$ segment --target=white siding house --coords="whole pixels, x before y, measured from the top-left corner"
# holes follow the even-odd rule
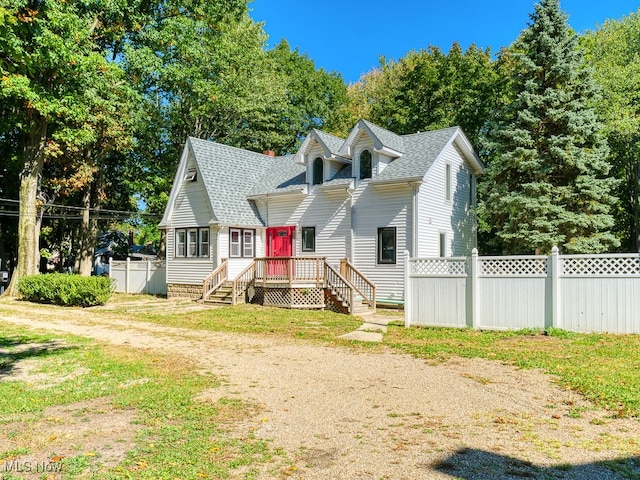
[[[377,285],[377,299],[382,302],[401,303],[404,295],[402,253],[407,249],[412,256],[448,256],[467,255],[476,242],[476,222],[472,207],[475,203],[475,177],[483,172],[483,166],[459,127],[407,135],[398,135],[361,119],[345,140],[313,129],[294,156],[272,157],[192,138],[188,138],[161,226],[166,229],[168,295],[199,294],[205,277],[227,257],[230,278],[234,278],[258,256],[321,256],[336,265],[344,258],[349,258],[356,268]],[[274,233],[279,228],[276,249]],[[203,248],[201,235],[208,239]],[[191,245],[194,238],[198,239],[198,246]]]

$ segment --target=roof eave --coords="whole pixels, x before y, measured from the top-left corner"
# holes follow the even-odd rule
[[[308,190],[306,186],[299,189],[283,191],[266,192],[264,193],[249,195],[247,198],[250,200],[262,200],[273,197],[298,196],[304,196],[308,195]]]

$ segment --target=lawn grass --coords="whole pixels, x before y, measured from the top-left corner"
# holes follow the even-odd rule
[[[362,324],[361,320],[357,317],[326,311],[317,311],[263,307],[247,304],[230,307],[210,308],[197,311],[175,312],[165,313],[161,311],[145,312],[130,312],[127,316],[133,320],[150,322],[163,325],[203,330],[240,333],[263,334],[279,336],[287,338],[297,338],[335,342],[338,336],[355,330]]]
[[[454,356],[471,358],[475,357],[501,361],[521,368],[538,369],[554,376],[562,386],[580,393],[600,406],[610,410],[612,415],[640,417],[640,335],[578,334],[552,328],[545,332],[534,330],[508,331],[485,331],[462,329],[404,327],[397,322],[390,325],[381,345],[375,344],[359,343],[357,347],[372,350],[386,347],[436,362],[444,361]],[[360,318],[327,312],[268,308],[251,305],[241,305],[181,314],[156,312],[151,314],[142,313],[130,314],[133,319],[167,325],[215,331],[277,335],[281,337],[323,341],[338,345],[348,343],[338,337],[357,328],[363,323]],[[389,315],[399,315],[402,311],[392,310]]]
[[[45,447],[47,457],[55,456],[55,436],[43,439],[34,438],[34,431],[41,432],[45,426],[54,432],[55,419],[47,419],[45,413],[50,408],[62,405],[73,406],[101,398],[109,402],[108,412],[133,411],[139,427],[135,443],[119,466],[104,467],[99,456],[78,446],[77,452],[59,459],[65,479],[86,478],[89,471],[95,479],[142,478],[175,478],[176,472],[183,478],[227,478],[238,466],[245,466],[248,479],[255,463],[270,463],[277,456],[268,443],[251,437],[234,438],[225,426],[235,419],[244,418],[253,411],[253,406],[237,400],[198,401],[197,396],[205,390],[215,388],[219,383],[213,375],[198,372],[197,366],[184,358],[122,347],[100,345],[91,340],[65,335],[39,334],[0,322],[0,348],[5,349],[0,370],[5,381],[0,381],[0,424],[6,439],[20,445],[20,449],[6,450],[0,444],[0,465],[24,455],[41,455]],[[20,361],[30,360],[37,385],[27,378],[11,379],[11,373]],[[39,435],[49,437],[50,431]]]
[[[434,361],[443,361],[454,356],[470,358],[475,357],[501,361],[524,369],[539,369],[556,377],[560,385],[580,393],[600,406],[606,408],[616,416],[640,417],[640,335],[578,334],[555,329],[546,332],[529,330],[515,331],[482,331],[467,329],[427,328],[405,328],[399,325],[391,325],[383,343],[391,348]]]

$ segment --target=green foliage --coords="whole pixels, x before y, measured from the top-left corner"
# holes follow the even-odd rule
[[[19,281],[19,291],[27,300],[40,303],[49,303],[64,306],[77,306],[86,307],[105,304],[110,298],[112,290],[111,279],[104,277],[84,277],[76,275],[62,274],[56,274],[35,275],[22,277]]]
[[[461,126],[476,148],[481,149],[483,131],[487,121],[491,117],[498,99],[499,78],[493,64],[490,49],[482,50],[473,44],[464,52],[458,43],[454,43],[447,55],[435,46],[425,50],[411,52],[397,62],[381,59],[381,67],[363,76],[356,84],[349,87],[349,101],[343,108],[341,129],[343,134],[351,128],[359,118],[364,118],[399,134],[410,134],[415,132],[449,127],[456,125]]]
[[[598,103],[598,111],[603,119],[608,142],[611,152],[612,173],[621,181],[617,193],[620,201],[616,215],[616,229],[623,240],[623,248],[636,253],[640,248],[640,58],[640,13],[635,13],[616,21],[608,20],[598,30],[586,33],[581,39],[581,44],[585,47],[588,61],[594,67],[594,77],[603,91]]]
[[[619,242],[611,232],[613,221],[611,209],[616,200],[611,191],[617,182],[609,176],[608,150],[602,127],[594,110],[597,91],[590,70],[586,66],[577,38],[566,23],[567,17],[560,9],[558,0],[542,0],[535,7],[531,23],[511,49],[510,59],[513,63],[509,83],[513,91],[511,100],[499,114],[490,131],[490,148],[492,155],[482,190],[482,201],[479,210],[483,228],[491,232],[503,253],[549,252],[555,244],[569,253],[599,253],[618,246]]]

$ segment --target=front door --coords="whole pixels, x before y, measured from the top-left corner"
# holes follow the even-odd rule
[[[280,227],[270,227],[266,229],[267,247],[267,257],[291,257],[293,254],[293,238],[295,226],[282,226]],[[289,277],[289,260],[277,260],[267,260],[267,275],[271,277]]]

